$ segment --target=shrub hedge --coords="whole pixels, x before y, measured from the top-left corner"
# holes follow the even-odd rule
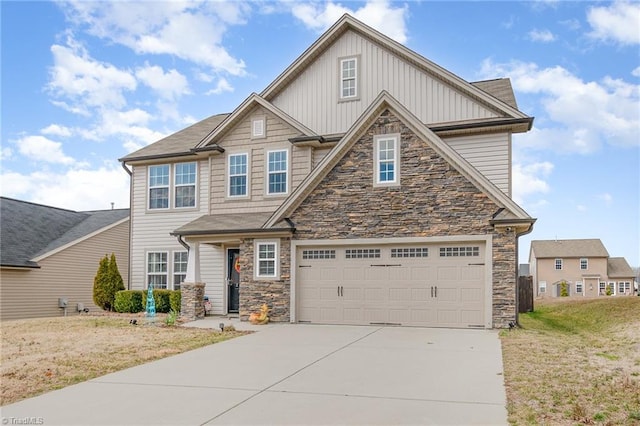
[[[124,290],[117,292],[115,296],[114,307],[117,312],[126,313],[132,313],[141,312],[146,310],[147,290]],[[156,312],[161,313],[167,313],[173,310],[180,313],[181,295],[180,290],[175,290],[155,289],[153,292]]]

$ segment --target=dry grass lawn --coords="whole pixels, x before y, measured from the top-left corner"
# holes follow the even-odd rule
[[[609,425],[640,425],[640,297],[611,297],[586,300],[557,299],[550,301],[536,301],[534,312],[519,316],[522,328],[501,333],[508,405],[509,423],[516,425],[540,424],[545,425],[565,425],[586,424]]]
[[[0,405],[4,405],[133,366],[229,339],[247,333],[239,332],[219,332],[210,330],[164,325],[162,315],[158,315],[154,324],[146,324],[146,319],[142,316],[137,317],[139,325],[135,326],[128,324],[133,315],[82,316],[6,321],[1,324],[1,352],[0,377],[2,385]]]

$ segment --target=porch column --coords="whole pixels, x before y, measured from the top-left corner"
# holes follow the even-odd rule
[[[191,242],[188,254],[187,270],[185,280],[181,285],[181,317],[189,322],[197,319],[204,318],[205,314],[204,307],[204,293],[205,283],[201,282],[200,271],[199,242]]]

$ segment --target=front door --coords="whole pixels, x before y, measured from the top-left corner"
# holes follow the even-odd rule
[[[239,287],[240,279],[239,274],[240,270],[239,255],[239,249],[227,249],[227,274],[228,296],[228,313],[239,313]]]

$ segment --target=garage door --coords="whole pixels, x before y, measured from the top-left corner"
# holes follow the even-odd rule
[[[484,327],[485,273],[484,243],[428,245],[301,247],[297,249],[296,285],[298,321],[327,324],[354,324],[358,325],[383,324],[441,327]]]

